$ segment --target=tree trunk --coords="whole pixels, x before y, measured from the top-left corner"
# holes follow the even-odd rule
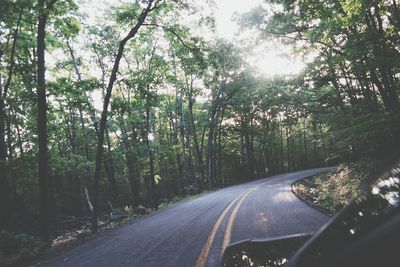
[[[7,161],[7,146],[5,138],[6,136],[5,132],[6,130],[6,99],[9,87],[10,87],[14,69],[15,61],[14,62],[15,55],[17,38],[21,21],[23,9],[21,9],[18,20],[17,25],[12,36],[13,40],[10,58],[10,62],[8,70],[8,76],[6,82],[3,87],[1,74],[0,76],[0,168],[3,170],[0,176],[0,230],[8,228],[9,224],[9,220],[11,211],[10,206],[10,186],[8,178]],[[2,68],[1,63],[4,51],[0,50],[0,69]]]
[[[150,187],[151,197],[151,202],[153,207],[157,207],[158,206],[157,202],[158,200],[156,192],[156,186],[154,176],[155,176],[154,171],[154,161],[153,152],[150,146],[149,133],[150,135],[150,108],[147,103],[146,112],[145,110],[146,120],[146,132],[144,138],[149,159],[149,175],[148,179]]]
[[[110,140],[108,127],[107,126],[105,130],[107,149],[107,153],[104,157],[105,163],[106,164],[108,169],[107,174],[108,181],[109,183],[110,193],[111,195],[113,200],[115,201],[117,197],[117,188],[116,184],[115,173],[111,149],[111,144]]]
[[[285,127],[286,135],[286,142],[287,148],[286,146],[287,152],[287,167],[288,169],[286,170],[290,171],[291,169],[291,162],[290,145],[290,137],[288,127]]]
[[[154,9],[156,4],[157,4],[157,0],[150,0],[146,8],[142,10],[142,11],[135,26],[131,29],[127,36],[120,42],[118,50],[115,59],[104,99],[102,114],[101,115],[96,153],[96,158],[94,178],[94,205],[92,219],[92,232],[97,232],[98,202],[98,189],[100,180],[102,157],[103,153],[104,133],[106,125],[107,119],[108,108],[113,88],[119,68],[120,62],[123,55],[124,48],[126,43],[135,36],[144,22],[149,12]],[[154,1],[155,5],[153,6]]]
[[[175,107],[177,118],[179,121],[178,126],[180,137],[180,144],[183,156],[183,176],[185,180],[185,184],[190,184],[192,179],[190,179],[191,174],[189,164],[188,152],[186,148],[186,143],[185,124],[183,116],[182,107],[182,101],[178,86],[176,88],[175,101],[176,99]]]
[[[306,119],[304,119],[303,135],[304,145],[304,167],[307,168],[309,164],[308,163],[308,150],[307,146],[306,129]]]
[[[16,125],[17,136],[17,140],[18,144],[17,144],[19,148],[20,153],[21,157],[24,153],[23,145],[22,141],[20,128],[19,127],[17,122],[16,124],[15,127]]]
[[[89,161],[91,157],[89,147],[87,135],[87,133],[84,121],[83,112],[83,107],[81,102],[79,102],[79,107],[78,105],[80,119],[81,129],[83,133],[84,149],[85,155],[87,160]],[[69,42],[68,38],[66,41],[69,53],[71,57],[72,63],[74,67],[75,72],[77,76],[78,81],[82,81],[82,77],[73,49]]]
[[[213,146],[214,133],[216,124],[215,119],[216,121],[216,107],[214,106],[211,111],[210,116],[209,130],[208,137],[208,147],[207,160],[208,164],[207,181],[208,189],[211,190],[213,186],[213,174],[214,168],[213,164],[214,156],[214,144]]]
[[[10,210],[10,186],[7,173],[7,166],[6,168],[7,160],[7,151],[5,139],[5,107],[4,102],[2,82],[0,76],[0,166],[3,171],[0,176],[0,230],[7,229],[9,224]]]
[[[120,128],[122,135],[122,141],[125,151],[125,155],[128,172],[128,180],[130,184],[130,187],[132,195],[132,201],[134,206],[138,206],[140,203],[140,199],[139,195],[140,191],[140,185],[137,173],[136,172],[136,159],[134,153],[131,149],[134,149],[134,144],[132,144],[132,140],[130,143],[129,137],[127,133],[126,125],[124,119],[123,114],[120,114]],[[133,143],[137,139],[133,136]],[[133,134],[136,129],[132,129]],[[136,134],[133,135],[136,136]]]
[[[67,101],[67,107],[69,107],[69,114],[70,120],[66,119],[67,123],[66,125],[68,137],[69,141],[70,141],[71,153],[68,154],[68,159],[69,157],[71,163],[71,167],[68,172],[71,183],[67,183],[70,187],[71,195],[76,203],[79,203],[80,197],[81,192],[80,181],[77,170],[78,168],[78,163],[74,156],[77,155],[77,142],[76,116],[75,112],[72,107],[72,101]],[[52,188],[50,185],[50,191]]]
[[[283,126],[281,122],[280,125],[280,156],[281,168],[281,172],[284,172],[285,168],[284,163],[284,152],[283,135]]]
[[[39,13],[37,43],[37,99],[37,123],[38,145],[39,149],[38,156],[38,173],[39,183],[40,205],[40,215],[41,235],[44,240],[49,240],[49,222],[48,191],[48,185],[49,181],[48,172],[48,147],[47,124],[47,106],[45,80],[45,40],[47,16],[48,11],[45,7],[45,0],[39,0],[38,3]]]
[[[191,127],[191,131],[193,138],[195,149],[195,157],[197,164],[197,168],[200,173],[200,177],[202,182],[204,179],[204,171],[203,156],[200,150],[196,128],[194,120],[193,109],[194,100],[190,99],[188,108],[189,114],[190,123]]]
[[[79,111],[80,119],[81,129],[83,133],[84,149],[85,156],[87,161],[90,161],[91,157],[89,146],[88,138],[87,137],[87,133],[83,116],[83,111],[82,106],[83,105],[79,104]]]
[[[223,176],[223,168],[222,151],[222,144],[221,140],[222,132],[222,128],[221,123],[220,126],[218,128],[218,172],[217,174],[220,181],[220,187],[224,187],[225,186],[225,182]],[[221,122],[222,124],[222,120],[221,118]]]

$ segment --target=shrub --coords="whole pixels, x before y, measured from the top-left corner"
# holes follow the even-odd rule
[[[46,243],[43,242],[37,238],[23,233],[17,234],[5,231],[0,231],[0,266],[14,266],[24,264],[41,255],[46,251],[47,247]]]

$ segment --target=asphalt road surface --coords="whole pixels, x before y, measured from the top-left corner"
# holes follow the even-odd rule
[[[232,187],[225,188],[192,200],[159,211],[112,231],[102,234],[43,263],[39,266],[138,266],[142,267],[153,266],[184,266],[217,266],[223,249],[229,244],[245,239],[254,239],[274,237],[285,235],[315,231],[328,221],[329,217],[322,213],[312,208],[295,196],[291,191],[291,184],[297,180],[330,170],[325,168],[297,172],[275,176]]]

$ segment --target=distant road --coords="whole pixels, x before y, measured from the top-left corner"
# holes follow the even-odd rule
[[[330,218],[324,214],[312,208],[295,196],[291,191],[291,184],[297,180],[330,170],[329,168],[322,168],[290,173],[271,177],[232,187],[225,188],[203,196],[154,213],[117,229],[98,236],[41,264],[40,266],[138,266],[142,267],[151,266],[163,267],[174,266],[184,267],[189,266],[217,266],[222,249],[230,243],[245,239],[274,237],[305,232],[313,232],[322,226]]]

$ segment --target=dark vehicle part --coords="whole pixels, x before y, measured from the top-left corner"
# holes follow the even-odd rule
[[[400,163],[394,168],[382,175],[360,196],[336,215],[312,237],[291,257],[290,250],[290,242],[285,241],[287,237],[261,242],[257,244],[251,240],[237,243],[227,248],[223,258],[223,266],[275,266],[302,267],[370,267],[374,266],[385,267],[400,266],[400,255],[398,249],[398,240],[400,240]],[[266,257],[277,260],[274,264],[259,260]],[[242,251],[242,257],[250,255],[251,261],[240,260],[240,251]],[[286,260],[279,260],[280,255]],[[270,251],[274,252],[269,255]]]
[[[221,265],[226,267],[237,266],[244,266],[248,267],[257,266],[267,266],[265,267],[283,266],[292,255],[311,237],[311,234],[299,234],[297,235],[293,235],[277,238],[254,240],[246,240],[235,243],[226,248]]]
[[[400,237],[400,163],[398,165],[378,178],[366,192],[355,200],[335,216],[310,239],[290,260],[288,266],[297,267],[324,266],[338,266],[342,267],[349,266],[378,266],[382,267],[391,266],[400,266],[400,261],[397,244]]]

